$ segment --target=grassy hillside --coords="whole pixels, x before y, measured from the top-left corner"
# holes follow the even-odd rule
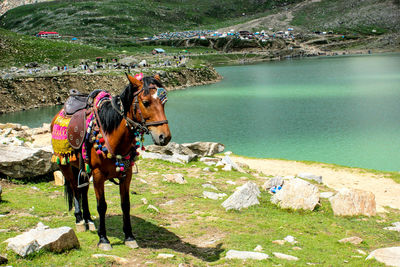
[[[86,42],[112,46],[110,45],[131,43],[134,37],[148,36],[157,33],[168,31],[180,31],[198,28],[209,29],[215,29],[224,23],[235,24],[247,19],[256,14],[278,7],[301,1],[302,0],[223,0],[219,1],[207,0],[200,1],[190,0],[169,0],[165,1],[153,0],[140,0],[136,1],[124,0],[76,1],[57,1],[21,6],[11,10],[1,17],[0,22],[1,27],[25,34],[32,35],[41,30],[58,31],[61,35],[82,37]]]
[[[61,65],[65,64],[78,63],[80,59],[94,59],[99,56],[103,57],[112,56],[115,52],[86,45],[73,44],[65,42],[53,40],[45,40],[8,31],[0,28],[0,67],[20,66],[30,62],[46,63],[52,65]]]
[[[329,201],[321,198],[321,205],[314,211],[296,211],[280,209],[270,203],[271,195],[263,191],[260,198],[260,204],[240,211],[226,211],[221,207],[222,200],[203,199],[203,191],[214,191],[213,189],[203,188],[202,184],[211,183],[218,189],[218,193],[232,194],[237,186],[252,181],[260,185],[265,181],[251,174],[221,171],[214,172],[204,171],[205,163],[196,162],[184,165],[167,163],[162,161],[140,160],[139,165],[140,173],[134,177],[131,187],[131,222],[140,248],[133,251],[123,245],[122,216],[118,186],[107,182],[105,188],[108,206],[106,221],[107,231],[113,250],[105,253],[97,248],[98,237],[96,232],[77,233],[81,248],[61,253],[40,252],[25,258],[21,258],[11,251],[7,251],[4,240],[17,235],[33,227],[40,221],[52,227],[68,226],[74,227],[73,211],[67,212],[62,188],[47,182],[20,184],[12,184],[0,180],[3,189],[2,200],[0,204],[1,226],[5,231],[0,231],[0,254],[8,256],[8,265],[19,266],[113,266],[117,263],[105,258],[94,259],[91,255],[101,253],[123,257],[129,260],[129,265],[170,266],[178,266],[181,262],[186,266],[305,266],[315,264],[322,266],[384,266],[375,261],[365,261],[366,255],[357,254],[357,248],[367,253],[377,248],[398,245],[398,233],[381,229],[400,219],[400,213],[396,211],[372,217],[335,217],[332,212]],[[247,260],[228,260],[224,258],[227,251],[231,249],[252,251],[257,245],[261,245],[264,253],[270,254],[271,258],[263,261]],[[186,185],[164,182],[162,174],[182,173],[187,181]],[[90,185],[89,198],[89,205],[96,224],[98,224],[95,198],[92,185]],[[364,240],[360,245],[342,244],[337,240],[356,235]],[[274,257],[271,252],[280,252],[298,257],[299,261],[291,262]],[[281,240],[288,235],[294,236],[298,243],[280,245],[271,242],[275,240]],[[157,259],[158,253],[169,253],[176,256],[171,259]],[[159,209],[159,213],[147,207],[150,203]],[[322,192],[328,189],[318,184]],[[142,198],[146,198],[149,204],[143,204]]]
[[[390,33],[400,33],[400,1],[396,0],[354,0],[350,1],[346,0],[321,0],[323,1],[311,3],[302,7],[294,12],[294,17],[291,24],[312,31],[332,31],[342,33],[347,33],[374,34],[371,30],[376,30],[375,34]]]

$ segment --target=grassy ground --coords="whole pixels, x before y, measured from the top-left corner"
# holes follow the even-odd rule
[[[397,211],[372,217],[361,217],[343,218],[333,216],[329,202],[323,199],[315,211],[301,211],[281,210],[269,202],[270,194],[263,192],[260,200],[261,204],[241,211],[225,211],[221,206],[222,200],[211,200],[202,198],[202,183],[211,183],[224,193],[232,194],[237,186],[251,180],[260,185],[265,181],[254,173],[245,174],[237,172],[209,172],[201,170],[207,165],[197,162],[185,165],[168,163],[160,161],[141,160],[139,164],[140,172],[133,181],[131,187],[131,221],[140,248],[132,251],[123,245],[122,221],[118,188],[110,183],[106,187],[106,196],[108,207],[106,222],[109,239],[113,246],[113,250],[105,253],[126,258],[133,264],[139,264],[176,266],[180,263],[202,266],[210,265],[249,266],[269,266],[280,264],[287,266],[295,266],[315,263],[325,266],[340,266],[346,263],[352,266],[381,266],[376,261],[365,262],[365,257],[357,253],[357,249],[369,252],[376,248],[399,245],[398,233],[381,229],[400,219],[400,213]],[[67,212],[61,187],[54,186],[51,182],[41,182],[21,184],[13,184],[2,181],[3,189],[3,200],[0,204],[0,214],[6,214],[1,219],[1,228],[10,230],[6,232],[0,231],[0,241],[12,237],[33,227],[40,221],[52,227],[67,226],[74,227],[74,218],[72,212]],[[81,248],[58,254],[47,252],[41,252],[24,259],[6,249],[6,243],[0,243],[0,254],[7,254],[10,265],[17,266],[69,265],[74,266],[94,266],[112,265],[113,261],[105,258],[95,259],[90,255],[104,252],[97,249],[98,236],[95,232],[77,233]],[[264,253],[280,252],[298,257],[300,261],[293,263],[273,257],[267,260],[253,261],[227,260],[223,258],[229,249],[252,251],[258,245],[262,245]],[[182,173],[189,183],[181,185],[162,182],[162,173]],[[351,236],[359,236],[364,240],[360,245],[340,244],[337,240]],[[299,243],[280,245],[272,243],[273,240],[282,239],[288,235],[294,236]],[[90,206],[93,215],[97,216],[94,193],[91,185],[89,194]],[[142,202],[142,197],[159,209],[160,213],[148,209]],[[170,253],[176,256],[172,259],[157,259],[158,253]],[[229,180],[234,181],[236,185],[225,183]],[[292,250],[296,245],[302,250]],[[172,205],[165,204],[172,200]],[[321,186],[321,191],[327,190]]]

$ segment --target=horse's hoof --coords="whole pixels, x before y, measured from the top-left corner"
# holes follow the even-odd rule
[[[76,224],[76,231],[79,232],[85,232],[86,230],[85,222],[83,220],[77,223]]]
[[[99,243],[98,246],[98,248],[104,251],[107,251],[112,250],[112,246],[108,243]]]
[[[87,226],[89,231],[96,231],[96,227],[94,223],[95,222],[89,221],[91,222],[88,222]]]
[[[134,249],[139,248],[138,244],[137,244],[136,240],[132,240],[134,241],[125,241],[125,245],[129,247],[130,248]]]

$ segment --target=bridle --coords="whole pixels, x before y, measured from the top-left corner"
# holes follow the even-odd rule
[[[132,119],[127,116],[126,116],[122,102],[120,96],[117,96],[112,99],[111,98],[111,103],[114,110],[126,120],[126,124],[129,129],[135,131],[139,131],[149,135],[150,132],[147,126],[156,126],[166,124],[168,124],[168,120],[157,121],[151,122],[146,122],[141,112],[138,97],[140,93],[145,89],[143,88],[138,91],[134,93],[134,114],[139,113],[140,117],[140,122],[136,122]],[[154,89],[158,89],[156,88],[149,88],[149,90]]]

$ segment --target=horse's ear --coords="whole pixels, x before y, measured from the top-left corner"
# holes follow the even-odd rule
[[[130,75],[126,73],[125,73],[130,83],[136,87],[140,88],[143,84],[143,82]]]
[[[160,82],[161,82],[161,79],[159,74],[155,74],[154,77],[154,78]]]

